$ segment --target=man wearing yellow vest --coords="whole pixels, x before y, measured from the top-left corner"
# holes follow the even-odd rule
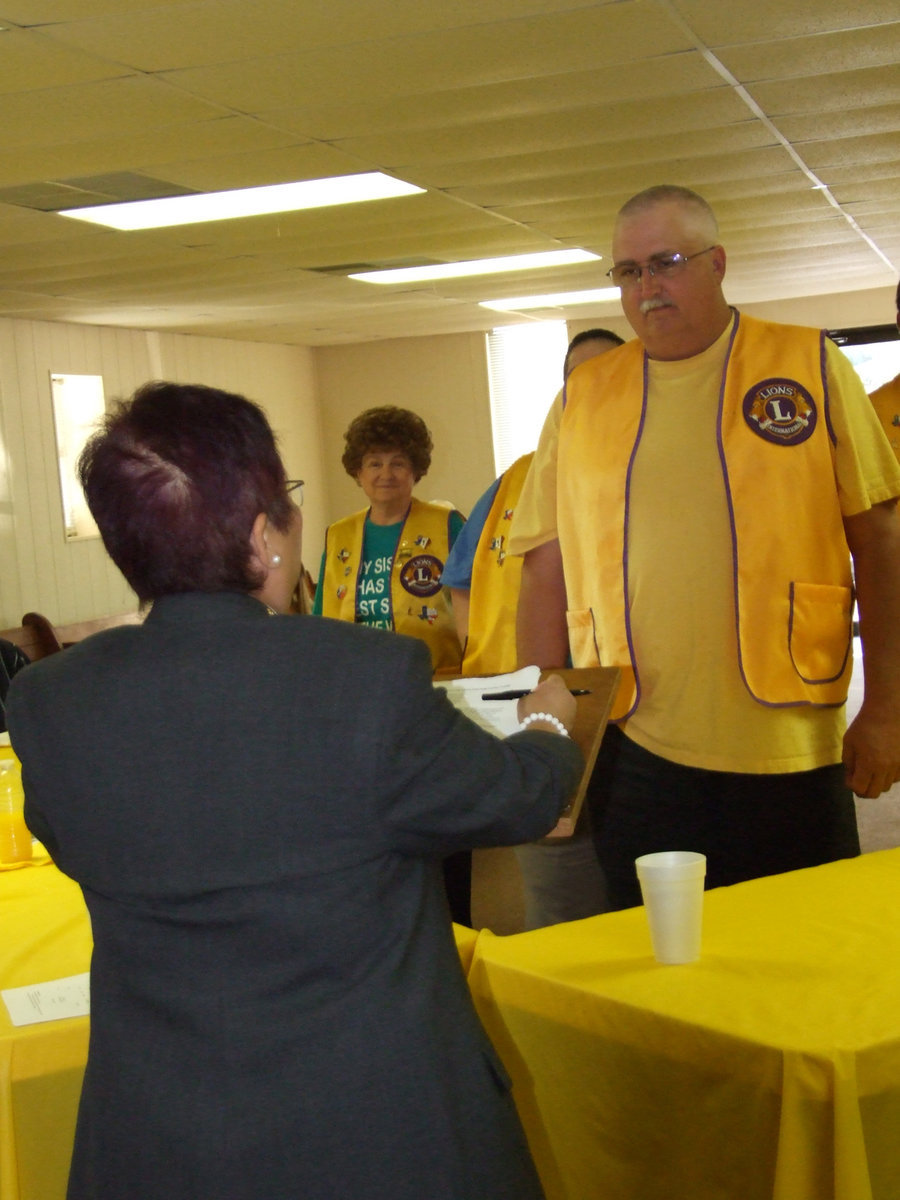
[[[900,373],[894,379],[887,382],[871,393],[870,398],[896,456],[900,459]],[[898,284],[896,296],[897,324],[900,329],[900,284]]]
[[[533,457],[533,451],[516,460],[479,498],[447,558],[441,580],[449,588],[459,639],[464,648],[462,674],[472,676],[498,674],[517,669],[516,614],[523,559],[507,552],[519,495]],[[525,929],[533,929],[596,915],[606,910],[606,887],[593,850],[587,811],[583,810],[576,831],[569,837],[517,846],[515,850],[523,881]],[[584,329],[571,339],[563,363],[564,381],[576,366],[623,343],[623,339],[607,329]]]
[[[665,185],[638,194],[621,208],[614,228],[612,278],[637,339],[576,369],[549,415],[519,505],[511,551],[525,555],[518,616],[519,658],[543,665],[618,665],[624,676],[588,798],[594,838],[614,909],[641,903],[633,859],[647,851],[685,849],[706,853],[709,888],[851,856],[859,852],[853,796],[877,797],[900,777],[900,469],[859,379],[837,347],[818,331],[754,320],[729,308],[721,289],[727,260],[707,201],[687,189]],[[844,708],[851,671],[854,579],[865,665],[865,698],[846,733]]]

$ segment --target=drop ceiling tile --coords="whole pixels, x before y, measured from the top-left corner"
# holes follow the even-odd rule
[[[124,11],[138,12],[148,7],[148,0],[3,0],[0,4],[0,21],[5,20],[24,26],[33,26],[37,27],[95,16],[107,15]],[[183,4],[185,0],[152,0],[152,7],[173,10]]]
[[[331,177],[357,173],[370,169],[358,159],[347,155],[339,148],[315,142],[301,142],[293,135],[276,130],[260,128],[259,124],[245,118],[249,128],[244,151],[235,145],[233,153],[224,153],[217,147],[210,153],[204,153],[202,146],[197,146],[196,157],[187,157],[184,153],[170,162],[158,162],[154,167],[154,172],[190,188],[203,191],[214,191]]]
[[[729,229],[727,236],[723,234],[723,243],[730,256],[739,259],[744,255],[751,256],[796,251],[802,248],[830,246],[853,249],[859,242],[859,236],[846,221],[839,218],[831,222],[819,222],[807,225],[796,225],[784,230],[768,228],[763,235],[750,229],[739,233]]]
[[[305,144],[298,145],[297,136],[262,127],[248,117],[222,117],[211,120],[169,126],[161,129],[142,128],[127,136],[89,138],[35,147],[18,147],[14,154],[0,155],[0,187],[9,187],[37,180],[99,174],[111,171],[144,170],[157,177],[167,177],[168,166],[181,157],[191,164],[207,159],[213,164],[218,157],[225,161],[247,156],[247,174],[241,182],[244,187],[269,180],[257,178],[252,151],[259,153],[263,160],[261,170],[266,170],[265,155],[269,148],[296,149],[299,156],[305,152]],[[196,170],[199,177],[200,167],[187,166],[186,171]],[[211,174],[217,169],[211,165]]]
[[[787,225],[822,219],[834,219],[835,211],[820,191],[801,184],[794,190],[773,195],[746,194],[738,196],[718,197],[715,206],[720,225],[748,226],[757,229],[775,225]]]
[[[873,162],[867,165],[864,177],[853,165],[833,166],[822,172],[825,182],[832,188],[839,188],[844,185],[854,186],[863,180],[877,182],[887,180],[892,180],[900,178],[900,164],[889,161]]]
[[[900,102],[890,105],[880,106],[858,107],[843,111],[780,117],[777,122],[779,131],[804,154],[802,143],[836,139],[843,140],[848,138],[871,135],[891,135],[895,143],[895,156],[900,158]]]
[[[652,132],[657,138],[692,130],[701,139],[709,128],[737,125],[748,120],[747,108],[731,89],[724,87],[681,97],[677,107],[656,99],[578,108],[550,114],[502,119],[421,132],[406,132],[390,137],[381,136],[340,140],[339,147],[368,161],[377,161],[392,169],[477,158],[489,159],[571,147],[575,149],[597,147],[597,132],[602,129],[605,139],[616,143]]]
[[[655,57],[639,72],[630,64],[605,63],[601,70],[560,72],[539,77],[519,78],[467,88],[450,88],[431,93],[346,104],[336,103],[331,93],[320,96],[317,102],[306,106],[260,111],[259,118],[318,139],[330,140],[414,131],[439,130],[494,119],[540,116],[584,108],[586,98],[598,106],[629,101],[669,98],[722,86],[722,79],[694,50]]]
[[[398,165],[396,172],[424,186],[459,191],[530,180],[553,191],[557,177],[585,175],[615,180],[624,168],[635,165],[687,160],[700,157],[773,148],[773,137],[761,122],[746,121],[739,125],[705,131],[701,136],[694,132],[615,140],[534,154],[499,156],[457,162],[449,159],[436,167]]]
[[[820,76],[808,76],[754,83],[750,89],[752,96],[767,115],[778,122],[784,114],[828,113],[872,106],[892,105],[900,102],[900,71],[895,63],[885,66],[827,73]]]
[[[54,37],[73,46],[85,48],[149,72],[232,62],[236,44],[245,58],[263,58],[292,53],[306,53],[353,44],[366,45],[387,40],[503,21],[545,20],[560,12],[566,20],[573,5],[565,0],[457,0],[453,3],[422,4],[420,0],[393,0],[389,5],[377,0],[345,0],[339,5],[288,4],[281,0],[255,0],[250,10],[245,0],[209,0],[205,2],[158,5],[92,5],[86,14],[76,4],[58,6],[67,12],[49,30]]]
[[[827,171],[834,167],[852,164],[863,166],[873,163],[900,164],[900,140],[896,132],[866,136],[842,137],[805,143],[802,147],[803,159],[816,170]]]
[[[84,52],[64,46],[31,31],[8,29],[0,35],[0,95],[19,92],[30,93],[46,89],[49,80],[56,86],[87,83],[130,75],[134,72],[118,63],[112,63],[90,52]]]
[[[677,183],[704,192],[710,182],[733,179],[755,180],[757,184],[766,174],[781,175],[791,164],[788,154],[780,145],[740,153],[653,160],[635,164],[629,162],[624,170],[618,163],[597,171],[555,177],[546,181],[537,178],[505,184],[494,184],[453,189],[453,194],[471,203],[501,210],[508,204],[514,204],[552,195],[565,198],[590,194],[595,180],[602,185],[614,177],[620,178],[623,201],[636,191],[663,182]]]
[[[673,7],[707,45],[714,47],[795,38],[805,35],[844,30],[897,21],[896,0],[855,0],[851,6],[844,0],[755,0],[751,3],[711,3],[707,0],[673,0]]]
[[[220,107],[176,90],[146,77],[136,76],[125,78],[59,87],[49,87],[40,91],[0,95],[0,149],[7,150],[57,144],[62,141],[88,141],[102,137],[112,137],[149,128],[214,119],[225,115]]]
[[[251,112],[314,104],[333,94],[338,79],[344,103],[364,103],[372,94],[382,97],[411,96],[570,72],[603,71],[605,63],[640,63],[657,56],[682,52],[694,48],[677,23],[662,18],[653,0],[626,0],[618,4],[603,5],[500,24],[486,24],[438,33],[408,36],[371,43],[357,43],[320,51],[286,55],[207,68],[176,70],[162,76],[190,93]]]
[[[889,24],[855,29],[839,33],[826,33],[777,41],[764,41],[742,47],[727,47],[716,52],[727,68],[743,83],[751,85],[758,81],[813,76],[827,76],[836,73],[889,66],[900,60],[900,21]]]
[[[865,178],[857,177],[831,187],[836,199],[844,208],[856,203],[865,202],[880,203],[896,206],[900,203],[900,165],[895,171],[887,174],[880,178],[873,178],[867,174]]]

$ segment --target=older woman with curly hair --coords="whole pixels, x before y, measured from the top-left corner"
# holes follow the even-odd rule
[[[435,670],[458,671],[462,655],[447,596],[440,581],[445,560],[465,520],[460,513],[443,505],[423,502],[413,497],[413,487],[427,472],[431,462],[432,440],[424,421],[412,411],[390,405],[368,409],[354,419],[345,433],[344,468],[365,493],[370,506],[328,527],[313,611],[317,614],[404,633],[427,643]]]

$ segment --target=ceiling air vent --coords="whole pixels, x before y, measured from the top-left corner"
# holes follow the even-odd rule
[[[103,175],[44,181],[0,190],[0,203],[47,212],[55,212],[64,209],[195,194],[197,190],[132,172],[117,172]]]
[[[410,267],[444,265],[445,260],[436,260],[432,258],[420,257],[407,257],[380,261],[358,262],[329,265],[304,267],[307,271],[329,275],[348,275],[362,272]]]

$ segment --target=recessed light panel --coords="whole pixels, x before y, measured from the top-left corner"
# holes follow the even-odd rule
[[[581,249],[564,250],[415,267],[383,270],[350,274],[350,278],[378,284],[391,284],[419,282],[549,268],[599,260],[599,256]]]
[[[424,189],[378,172],[366,173],[243,189],[61,210],[60,215],[121,230],[139,230],[191,224],[348,204],[422,193]]]
[[[516,297],[479,302],[480,306],[499,311],[519,311],[531,309],[557,307],[565,307],[582,304],[607,302],[620,299],[620,291],[617,287],[573,292]]]

